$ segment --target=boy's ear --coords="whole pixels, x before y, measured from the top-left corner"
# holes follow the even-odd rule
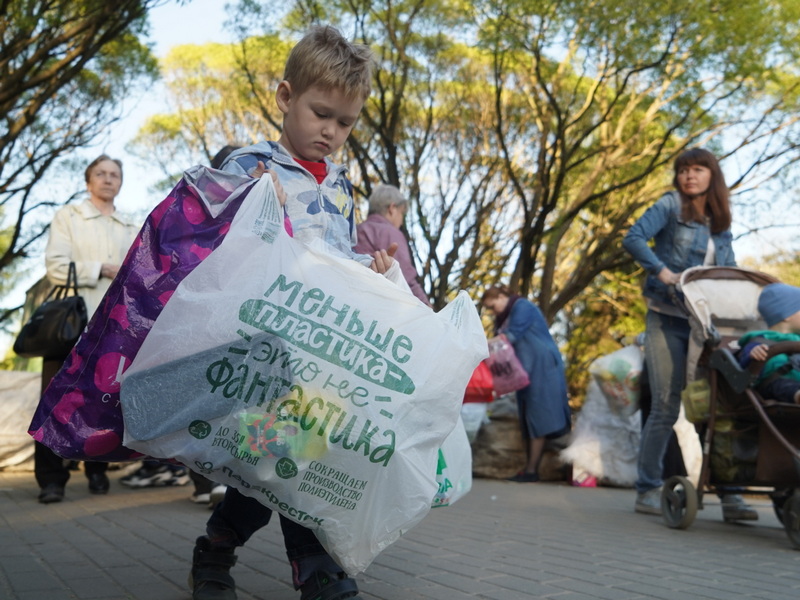
[[[280,82],[276,91],[276,102],[279,109],[284,114],[288,112],[292,96],[291,85],[288,81],[284,80]]]

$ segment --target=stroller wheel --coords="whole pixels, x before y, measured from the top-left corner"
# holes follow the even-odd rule
[[[686,477],[674,476],[664,482],[661,500],[663,517],[668,527],[679,529],[685,529],[694,521],[698,508],[698,497],[695,487]]]
[[[795,549],[800,549],[800,495],[795,493],[785,501],[783,508],[783,525],[788,536]]]

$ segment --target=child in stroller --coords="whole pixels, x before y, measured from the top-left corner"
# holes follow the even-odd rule
[[[758,309],[769,329],[749,332],[740,338],[739,343],[740,349],[738,359],[742,368],[749,368],[752,361],[767,361],[758,374],[754,386],[762,397],[790,404],[800,404],[800,355],[783,353],[775,354],[768,359],[770,346],[783,342],[800,342],[800,288],[781,283],[774,283],[764,287],[759,297]]]

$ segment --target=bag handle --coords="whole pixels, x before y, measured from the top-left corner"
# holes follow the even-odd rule
[[[70,286],[73,292],[73,295],[78,296],[78,286],[77,271],[75,262],[71,261],[69,264],[68,278],[67,280],[66,287],[69,291]]]
[[[53,288],[45,299],[44,302],[51,300],[60,300],[66,298],[71,290],[74,296],[78,296],[77,273],[76,265],[73,260],[69,264],[67,282],[62,285],[57,285]]]

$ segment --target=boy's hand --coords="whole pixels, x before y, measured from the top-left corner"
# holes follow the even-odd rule
[[[398,248],[398,243],[392,243],[388,249],[376,251],[373,255],[374,259],[369,268],[379,274],[385,274],[394,262],[393,257]]]
[[[766,360],[768,353],[768,346],[765,344],[761,344],[754,347],[750,352],[750,356],[753,360],[762,361]]]
[[[284,191],[276,173],[274,171],[267,169],[263,161],[258,161],[256,169],[253,170],[252,175],[255,178],[260,178],[265,173],[270,173],[273,181],[277,197],[281,206],[285,205],[287,197]]]

